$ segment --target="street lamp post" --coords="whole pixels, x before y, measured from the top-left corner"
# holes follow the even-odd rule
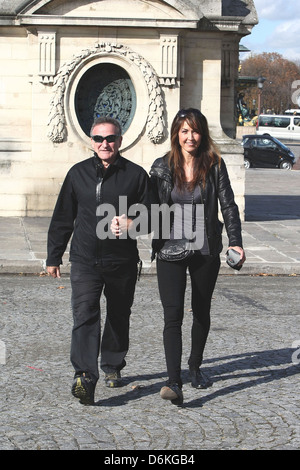
[[[263,85],[266,79],[266,78],[263,77],[261,76],[257,79],[258,93],[258,116],[260,115],[261,109],[261,98]]]

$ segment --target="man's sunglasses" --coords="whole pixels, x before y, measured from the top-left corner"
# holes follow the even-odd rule
[[[100,135],[92,135],[91,137],[95,142],[99,143],[103,143],[105,139],[108,143],[116,142],[116,140],[121,136],[117,135],[109,135],[104,137]]]

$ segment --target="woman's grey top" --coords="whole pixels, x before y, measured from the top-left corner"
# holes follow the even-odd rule
[[[175,185],[171,193],[171,197],[173,202],[174,219],[170,236],[171,239],[182,239],[193,240],[193,248],[205,255],[209,254],[208,240],[207,239],[204,220],[204,206],[201,195],[200,186],[198,185],[191,192],[186,185],[182,191]]]

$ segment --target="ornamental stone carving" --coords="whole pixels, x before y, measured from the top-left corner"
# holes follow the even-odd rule
[[[118,119],[124,131],[127,127],[132,107],[132,94],[129,85],[126,80],[120,80],[115,81],[104,88],[100,94],[97,100],[96,104],[94,108],[93,119],[102,116],[109,115]]]
[[[48,32],[38,31],[39,55],[39,71],[40,81],[45,84],[52,84],[54,80],[55,72],[56,48],[56,32]]]
[[[89,49],[82,50],[79,54],[74,56],[70,61],[62,65],[57,74],[54,81],[54,92],[50,104],[50,112],[48,124],[49,129],[48,138],[53,142],[59,143],[64,141],[67,135],[64,102],[65,93],[67,88],[67,84],[71,76],[84,61],[94,56],[96,57],[110,55],[117,57],[121,57],[129,62],[134,64],[139,70],[146,84],[149,99],[148,114],[146,125],[146,133],[151,142],[156,144],[162,141],[164,134],[165,125],[164,110],[164,104],[158,76],[151,65],[141,56],[127,47],[119,44],[107,43],[102,42]]]

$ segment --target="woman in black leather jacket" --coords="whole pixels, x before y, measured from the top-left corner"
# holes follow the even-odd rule
[[[202,208],[193,212],[193,233],[201,233],[201,243],[191,257],[180,261],[167,261],[160,259],[160,252],[166,240],[164,225],[171,227],[169,239],[185,238],[186,232],[183,222],[185,215],[180,219],[181,237],[178,236],[178,227],[175,212],[170,216],[172,222],[164,216],[158,231],[154,234],[152,259],[157,258],[157,271],[159,291],[164,311],[164,330],[163,335],[168,377],[167,383],[161,390],[160,394],[162,398],[170,400],[174,405],[181,405],[183,401],[181,371],[182,339],[181,329],[184,312],[184,298],[186,286],[186,271],[188,267],[191,280],[193,321],[191,335],[191,351],[188,363],[192,386],[196,388],[205,388],[212,384],[200,369],[203,358],[203,353],[210,327],[210,312],[211,300],[220,267],[220,253],[222,249],[222,224],[218,219],[218,201],[219,201],[229,241],[229,247],[234,248],[240,255],[240,266],[246,260],[242,246],[241,225],[238,208],[235,202],[225,163],[219,155],[210,136],[206,118],[199,110],[191,108],[178,112],[171,126],[171,149],[168,154],[154,161],[150,171],[152,195],[152,203],[165,204],[170,207],[181,207],[181,214],[187,214],[187,210],[192,207]]]

